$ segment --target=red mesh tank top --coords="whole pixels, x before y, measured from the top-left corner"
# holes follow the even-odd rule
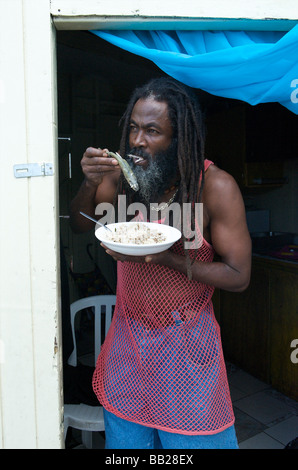
[[[235,423],[221,344],[219,327],[215,318],[211,298],[215,288],[196,281],[188,280],[187,276],[167,267],[146,263],[118,262],[117,300],[111,326],[105,340],[98,358],[93,378],[93,389],[101,404],[109,411],[120,417],[137,423],[171,432],[193,435],[198,434],[212,434],[223,430]],[[212,262],[214,253],[210,244],[202,238],[202,244],[195,255],[197,260]],[[178,241],[172,248],[175,253],[184,255],[182,242]],[[212,162],[205,160],[205,171]]]

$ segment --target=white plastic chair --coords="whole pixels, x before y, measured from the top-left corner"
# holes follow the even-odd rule
[[[87,308],[94,307],[94,367],[97,359],[100,352],[102,339],[101,336],[102,314],[105,319],[105,337],[111,324],[112,313],[113,307],[116,302],[116,295],[98,295],[77,300],[71,304],[70,309],[72,333],[74,345],[74,349],[68,360],[68,364],[75,367],[77,366],[77,350],[75,332],[75,317],[77,313]],[[64,440],[66,439],[67,431],[69,426],[82,431],[82,441],[86,448],[92,448],[92,432],[97,431],[104,431],[104,427],[103,410],[102,406],[90,406],[83,403],[79,404],[64,404]],[[105,312],[102,311],[102,307],[105,307]]]

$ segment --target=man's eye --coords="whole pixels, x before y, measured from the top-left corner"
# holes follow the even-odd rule
[[[158,131],[155,129],[151,128],[146,131],[150,134],[154,134],[152,135],[157,134],[158,134]]]

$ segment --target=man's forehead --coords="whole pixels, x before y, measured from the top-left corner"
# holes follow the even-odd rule
[[[149,98],[142,98],[137,101],[134,106],[132,112],[131,117],[132,119],[136,118],[140,118],[152,120],[168,119],[168,106],[167,102],[163,101],[159,101],[151,97]]]

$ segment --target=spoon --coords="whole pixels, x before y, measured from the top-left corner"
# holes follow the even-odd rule
[[[99,225],[103,227],[107,230],[111,232],[113,231],[105,225],[101,223],[95,219],[84,213],[80,211],[80,214],[92,221]]]

